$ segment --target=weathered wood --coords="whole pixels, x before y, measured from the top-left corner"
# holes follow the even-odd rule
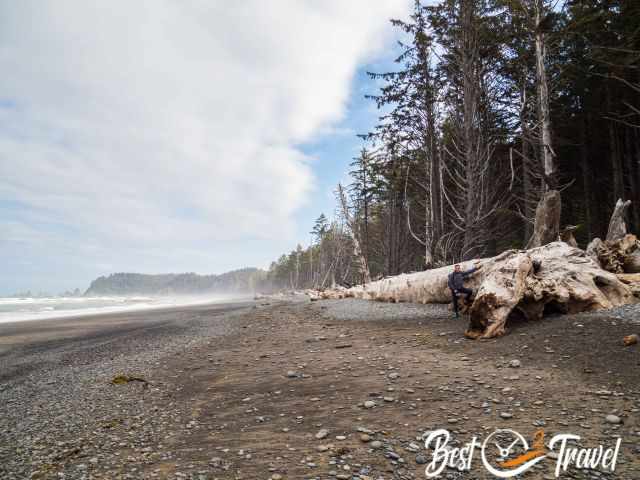
[[[356,221],[351,215],[348,208],[346,196],[343,188],[341,184],[338,184],[337,191],[343,214],[352,234],[354,257],[358,260],[364,283],[368,283],[371,281],[370,272],[367,260],[361,245]]]
[[[626,211],[631,204],[631,200],[623,201],[622,199],[618,199],[615,206],[614,211],[610,219],[606,241],[609,242],[613,242],[622,239],[627,233],[625,217]]]
[[[554,242],[531,250],[509,250],[495,257],[462,264],[463,271],[477,265],[481,269],[471,275],[465,284],[476,292],[475,298],[469,310],[470,323],[467,335],[471,338],[490,338],[505,334],[507,321],[512,314],[531,320],[540,319],[547,309],[570,313],[610,308],[636,302],[631,289],[613,274],[604,270],[582,250],[570,246],[563,242]],[[337,298],[352,297],[378,301],[428,303],[450,303],[451,295],[447,285],[447,276],[454,269],[450,266],[421,272],[400,275],[344,290],[330,291],[320,294],[324,298]]]
[[[573,233],[578,227],[573,225],[569,225],[564,227],[560,234],[560,240],[564,242],[573,247],[578,247],[577,242]]]
[[[586,254],[594,260],[600,265],[598,251],[602,248],[603,242],[600,238],[596,237],[589,243],[586,249]]]
[[[640,298],[640,273],[625,273],[621,274],[616,274],[617,278],[627,285],[632,292],[636,297]]]
[[[636,273],[640,272],[640,242],[635,235],[628,234],[614,241],[607,241],[603,242],[597,238],[591,241],[587,249],[587,254],[596,260],[603,269],[613,273]]]
[[[581,250],[570,246],[562,242],[555,242],[545,246],[527,251],[515,252],[502,262],[498,262],[489,270],[482,273],[488,279],[483,283],[471,309],[471,321],[469,334],[489,338],[504,334],[507,320],[512,313],[516,312],[528,320],[535,320],[541,318],[546,310],[570,313],[610,308],[616,306],[635,302],[631,289],[612,274],[604,270]]]
[[[625,256],[623,268],[626,273],[632,274],[636,273],[640,273],[640,250],[636,249],[636,250],[629,254]]]
[[[537,206],[536,211],[534,227],[534,232],[526,248],[536,248],[558,240],[560,232],[561,200],[560,193],[556,190],[550,190],[544,193]]]

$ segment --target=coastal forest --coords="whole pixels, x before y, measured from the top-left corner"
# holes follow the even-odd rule
[[[376,127],[361,133],[362,149],[350,164],[350,184],[336,186],[336,211],[321,213],[311,226],[312,244],[305,248],[301,246],[273,262],[263,281],[275,288],[325,288],[337,285],[349,286],[406,272],[426,270],[468,259],[494,256],[507,249],[544,245],[539,223],[552,218],[552,236],[567,235],[583,248],[595,237],[604,237],[617,199],[632,201],[625,217],[631,232],[640,228],[640,2],[633,0],[445,0],[436,4],[416,2],[411,17],[391,20],[397,34],[395,67],[385,72],[370,72],[371,88],[368,97],[380,111]]]

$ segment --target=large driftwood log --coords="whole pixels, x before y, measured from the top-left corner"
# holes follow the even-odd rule
[[[563,242],[554,242],[531,250],[509,250],[495,257],[463,263],[462,268],[467,269],[475,265],[482,267],[468,279],[467,285],[477,293],[469,311],[471,321],[466,335],[471,338],[488,338],[504,335],[509,316],[516,315],[531,320],[540,319],[547,310],[570,313],[603,309],[636,302],[631,289],[613,274],[604,270],[582,250],[570,246]],[[447,286],[447,276],[452,270],[451,266],[388,278],[365,285],[338,291],[329,291],[322,294],[322,298],[336,298],[353,297],[371,300],[398,302],[433,303],[447,303],[451,301],[451,294]]]
[[[536,248],[558,240],[560,232],[561,202],[560,193],[556,190],[549,190],[543,194],[536,208],[534,231],[532,236],[528,243],[527,248]]]
[[[546,311],[573,313],[603,309],[636,302],[631,289],[611,273],[604,270],[581,250],[570,246],[562,242],[555,242],[542,247],[526,251],[516,251],[503,261],[495,263],[489,271],[483,272],[486,279],[482,284],[471,309],[471,318],[468,336],[488,338],[504,335],[507,319],[513,314],[521,316],[528,320],[540,319]]]

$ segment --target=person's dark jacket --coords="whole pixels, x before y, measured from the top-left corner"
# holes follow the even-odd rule
[[[475,267],[465,271],[461,271],[457,272],[455,271],[449,274],[448,279],[448,285],[451,290],[457,290],[464,287],[464,281],[467,277],[479,269]]]

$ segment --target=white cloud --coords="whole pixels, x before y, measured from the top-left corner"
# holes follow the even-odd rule
[[[191,250],[205,242],[241,241],[247,238],[277,239],[292,233],[292,215],[307,199],[313,187],[313,173],[308,159],[296,146],[332,126],[344,116],[351,78],[358,64],[380,50],[389,32],[388,18],[405,13],[406,0],[351,1],[331,0],[216,1],[26,1],[0,0],[0,175],[0,200],[20,205],[22,225],[3,229],[2,243],[14,246],[28,230],[32,254],[48,255],[46,238],[83,254],[87,262],[97,262],[93,252],[115,252],[128,260],[146,250],[153,251],[177,245]],[[141,260],[138,268],[153,265],[154,260]]]

